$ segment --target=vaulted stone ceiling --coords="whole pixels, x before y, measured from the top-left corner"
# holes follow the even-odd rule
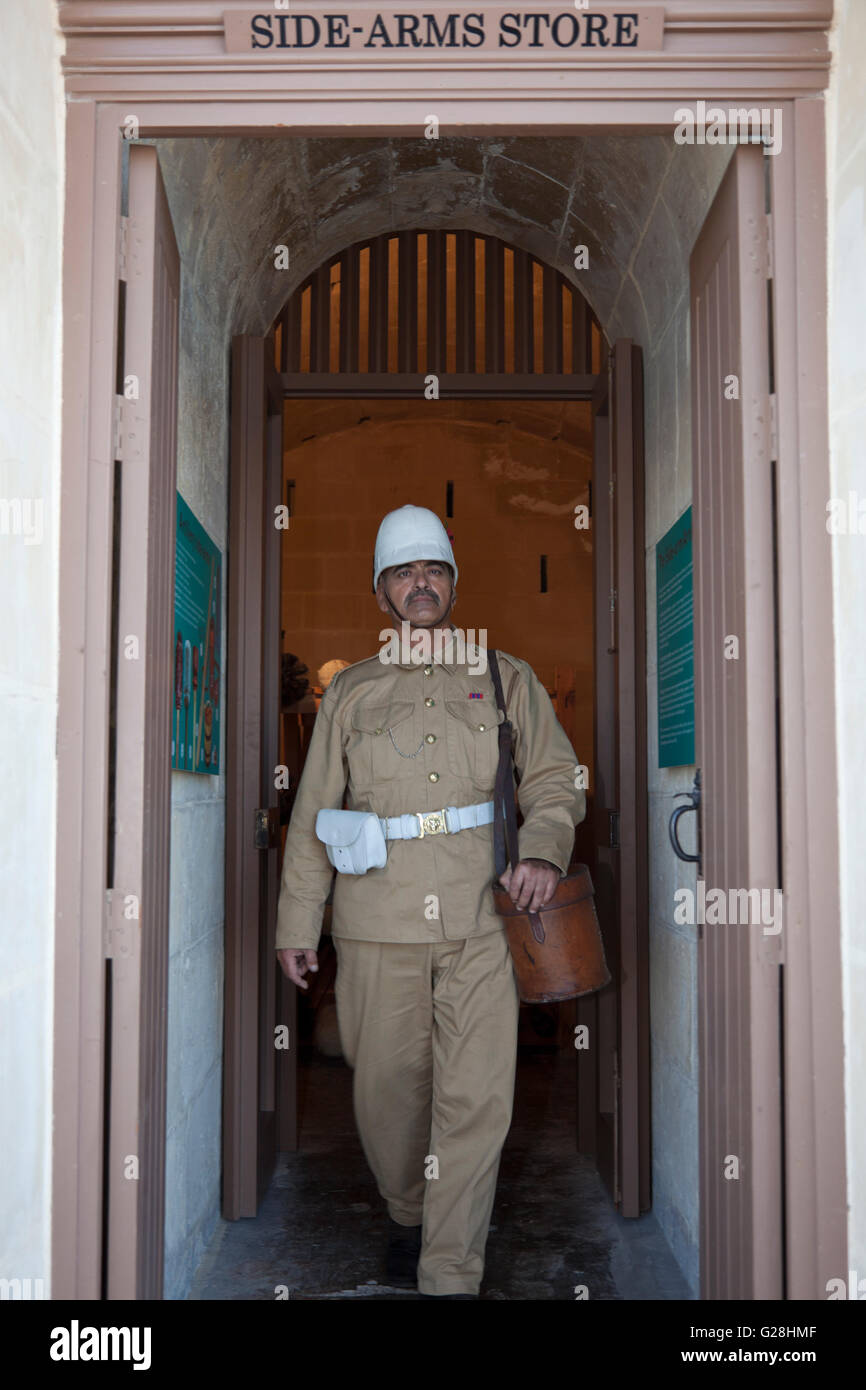
[[[334,138],[194,138],[157,141],[184,263],[197,289],[209,299],[212,315],[236,332],[265,332],[289,294],[319,264],[351,242],[405,228],[462,228],[495,234],[556,266],[582,290],[611,339],[623,333],[643,343],[664,320],[682,286],[684,268],[709,197],[730,154],[725,148],[676,146],[668,135],[412,139]],[[579,243],[589,248],[589,270],[574,270],[572,249]],[[289,248],[289,270],[274,269],[274,248],[281,243]]]

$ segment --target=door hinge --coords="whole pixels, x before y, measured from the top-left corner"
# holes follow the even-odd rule
[[[612,849],[620,849],[620,811],[609,811],[609,847]]]
[[[118,261],[118,274],[120,280],[126,281],[128,277],[128,230],[129,220],[128,216],[121,215],[119,222]]]
[[[778,889],[768,890],[774,893],[774,908],[777,904],[781,910],[781,920],[777,923],[774,918],[772,924],[767,923],[761,912],[762,924],[760,937],[759,956],[762,961],[771,965],[783,965],[787,964],[785,944],[785,934],[787,927],[784,912],[784,894]],[[779,900],[775,898],[775,892],[779,892]],[[763,891],[760,898],[763,909]],[[773,928],[768,931],[770,924]]]
[[[129,464],[142,463],[142,450],[147,437],[146,428],[145,403],[137,396],[128,397],[116,394],[114,398],[114,459]]]
[[[773,230],[773,217],[772,213],[766,213],[766,279],[774,279],[774,253]]]
[[[113,458],[118,461],[123,461],[123,451],[126,432],[125,427],[126,423],[125,414],[126,402],[124,396],[115,394],[114,399],[113,426]]]
[[[104,919],[104,955],[106,959],[127,958],[135,953],[140,922],[138,897],[115,888],[106,890],[106,905]],[[130,907],[134,907],[134,915],[130,915]]]
[[[769,434],[770,462],[778,462],[778,430],[777,407],[777,395],[774,393],[769,396]]]

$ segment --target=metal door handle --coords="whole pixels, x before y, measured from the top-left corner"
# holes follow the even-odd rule
[[[254,838],[254,845],[256,849],[266,850],[277,847],[279,843],[279,828],[280,824],[279,807],[272,807],[268,808],[256,808],[255,813]]]
[[[676,795],[687,798],[692,803],[676,808],[672,813],[669,824],[669,834],[672,847],[679,858],[686,862],[700,863],[700,818],[698,822],[698,854],[688,854],[681,847],[678,836],[678,820],[682,814],[692,811],[699,812],[701,796],[700,769],[697,769],[692,791]]]

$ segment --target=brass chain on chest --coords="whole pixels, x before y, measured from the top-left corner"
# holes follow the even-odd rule
[[[415,758],[422,750],[424,746],[424,742],[423,738],[417,750],[413,753],[405,753],[399,748],[394,738],[392,729],[389,726],[388,733],[393,746],[400,756],[404,758]]]

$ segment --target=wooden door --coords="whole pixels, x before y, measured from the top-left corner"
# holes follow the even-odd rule
[[[644,519],[642,355],[630,340],[618,340],[611,352],[607,371],[594,400],[593,510],[595,638],[595,786],[592,790],[595,854],[592,867],[598,910],[612,982],[606,989],[578,1002],[577,1022],[586,1026],[586,1047],[578,1049],[578,1147],[595,1154],[599,1171],[622,1215],[636,1217],[650,1205],[650,1125],[647,824]]]
[[[735,153],[696,244],[690,261],[695,617],[696,756],[702,775],[702,874],[707,890],[722,889],[729,904],[732,890],[769,889],[779,886],[773,516],[767,306],[767,234],[762,150],[741,146]],[[782,1296],[782,1212],[780,1040],[781,934],[764,933],[764,924],[738,924],[698,926],[701,1179],[701,1286],[704,1299],[775,1299]]]
[[[106,1212],[104,1291],[109,1299],[160,1299],[163,1285],[168,959],[173,588],[175,561],[177,371],[180,264],[155,149],[141,146],[129,150],[129,214],[126,227],[125,326],[121,377],[128,393],[118,397],[115,487],[115,553],[116,619],[112,656],[115,713],[106,928],[108,1034]]]
[[[228,1219],[254,1215],[272,1174],[278,1146],[293,1147],[294,1102],[291,1084],[295,1065],[296,1031],[275,955],[279,830],[276,787],[280,709],[279,536],[275,520],[280,498],[282,463],[282,395],[273,378],[273,342],[263,338],[238,336],[232,342],[229,562],[229,625],[226,850],[226,945],[223,1140],[223,1215]],[[282,1097],[290,1098],[286,1123],[281,1123]]]

